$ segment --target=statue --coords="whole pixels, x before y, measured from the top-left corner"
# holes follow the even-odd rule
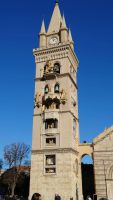
[[[50,61],[51,60],[47,61],[46,66],[46,71],[45,69],[46,74],[48,74],[52,72],[53,72],[53,67]]]
[[[34,102],[34,107],[38,107],[39,109],[40,105],[40,100],[41,94],[38,93],[38,91],[35,95]]]
[[[46,164],[49,165],[53,165],[54,163],[54,159],[52,158],[47,158]]]
[[[60,94],[60,98],[62,102],[63,100],[65,103],[66,99],[66,93],[64,89],[63,88]]]
[[[49,142],[49,144],[54,144],[54,143],[53,139],[50,139]]]
[[[42,111],[44,114],[45,109],[45,105],[43,105],[42,107]]]

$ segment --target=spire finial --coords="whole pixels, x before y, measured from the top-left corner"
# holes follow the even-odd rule
[[[65,18],[64,14],[63,12],[62,23],[61,28],[63,28],[67,29]]]
[[[53,13],[51,19],[48,30],[48,33],[58,32],[60,30],[61,16],[60,10],[59,7],[58,0],[55,0],[55,4]]]
[[[41,29],[40,33],[46,33],[45,26],[44,19],[43,17]]]
[[[71,35],[71,30],[69,28],[69,41],[73,43],[72,34]]]

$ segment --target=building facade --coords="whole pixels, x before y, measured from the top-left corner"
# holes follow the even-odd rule
[[[62,17],[61,15],[58,3],[56,2],[51,20],[47,31],[46,33],[44,21],[42,22],[42,26],[39,35],[39,48],[32,50],[35,57],[36,66],[35,89],[35,95],[33,125],[32,154],[31,176],[30,185],[30,198],[34,192],[39,192],[42,196],[43,200],[53,200],[55,197],[55,195],[59,195],[63,200],[71,199],[75,200],[82,199],[81,174],[80,162],[79,157],[79,130],[78,107],[77,82],[77,78],[78,60],[76,55],[74,51],[74,43],[72,39],[71,31],[67,27],[64,15]]]
[[[95,194],[97,196],[97,200],[102,200],[100,199],[104,198],[107,200],[113,200],[113,126],[111,127],[106,129],[100,134],[95,138],[94,138],[92,143],[91,144],[87,143],[79,144],[79,153],[81,160],[84,155],[88,155],[92,157],[93,163],[94,176]],[[87,176],[86,178],[86,183],[87,181]]]
[[[98,135],[99,136],[94,139],[93,140],[93,158],[94,164],[95,182],[95,186],[96,192],[98,199],[105,198],[109,200],[113,200],[113,126],[107,129],[102,133]]]

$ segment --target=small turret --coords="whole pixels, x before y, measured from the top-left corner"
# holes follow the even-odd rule
[[[46,47],[46,33],[44,20],[43,18],[40,34],[39,32],[39,47],[42,48]]]
[[[65,18],[63,14],[62,20],[61,29],[61,43],[69,41],[68,40],[68,30],[66,24]]]
[[[69,28],[69,32],[68,39],[71,45],[72,49],[74,49],[74,43],[72,37],[71,30]]]

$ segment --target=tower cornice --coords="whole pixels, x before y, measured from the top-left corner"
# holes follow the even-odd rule
[[[36,63],[45,62],[49,60],[50,60],[54,59],[53,60],[57,58],[59,59],[64,57],[68,57],[70,53],[71,57],[72,55],[73,60],[77,65],[78,67],[79,61],[69,42],[68,42],[64,44],[59,44],[58,46],[54,46],[46,48],[37,48],[33,49],[33,54],[35,57],[35,61]]]

